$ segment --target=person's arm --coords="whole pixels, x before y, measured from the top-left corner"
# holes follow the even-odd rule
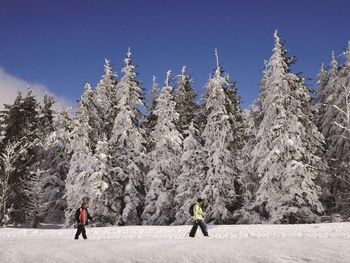
[[[80,209],[77,209],[75,215],[75,219],[78,224],[80,224]]]
[[[93,220],[93,217],[91,216],[90,215],[87,209],[86,208],[87,216],[88,220]]]

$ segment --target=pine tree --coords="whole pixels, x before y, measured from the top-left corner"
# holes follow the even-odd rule
[[[246,143],[242,150],[243,168],[242,177],[243,207],[239,210],[235,211],[235,216],[239,222],[244,224],[249,223],[256,223],[260,222],[260,216],[253,213],[247,209],[249,207],[250,203],[249,203],[259,186],[258,182],[258,178],[255,174],[250,164],[253,157],[252,153],[257,142],[256,140],[257,134],[257,129],[255,121],[257,116],[259,116],[258,109],[253,103],[244,113],[245,117],[244,117],[247,122],[246,127],[246,133],[245,137],[246,139]]]
[[[348,207],[350,188],[350,178],[348,174],[350,163],[350,43],[344,54],[346,61],[344,65],[338,71],[332,86],[332,90],[333,92],[326,101],[326,107],[328,108],[323,119],[323,131],[327,140],[328,150],[327,155],[334,181],[333,190],[335,198],[336,211],[341,213],[346,216],[350,215],[350,210]]]
[[[333,51],[332,54],[332,60],[330,65],[330,69],[327,73],[322,67],[319,74],[318,87],[318,94],[317,94],[319,106],[318,111],[318,126],[320,130],[326,139],[326,140],[333,135],[332,126],[334,118],[335,118],[336,112],[335,108],[333,106],[338,95],[338,91],[336,89],[336,82],[338,77],[339,67]],[[327,145],[330,143],[328,141]]]
[[[244,144],[244,139],[242,131],[243,125],[243,120],[242,111],[239,106],[239,99],[233,83],[223,71],[219,65],[217,53],[216,50],[217,66],[214,76],[210,78],[206,88],[206,103],[207,121],[202,135],[204,140],[204,146],[208,153],[207,163],[208,167],[208,171],[206,180],[207,184],[204,189],[204,195],[208,199],[209,205],[206,210],[206,217],[209,222],[219,223],[228,223],[233,222],[233,211],[240,207],[242,202],[240,189],[241,185],[240,178],[242,171],[242,166],[240,158],[242,148]]]
[[[88,199],[88,190],[90,186],[88,185],[87,180],[91,173],[91,159],[92,153],[90,145],[91,145],[91,141],[89,135],[91,128],[89,124],[89,111],[86,94],[90,94],[90,89],[89,85],[85,85],[85,90],[78,107],[76,115],[73,121],[73,129],[70,136],[71,138],[70,149],[72,149],[70,162],[66,182],[66,192],[65,197],[67,201],[67,209],[65,213],[66,220],[65,223],[68,226],[74,222],[74,214],[76,209],[78,208],[82,201]]]
[[[104,73],[101,79],[97,85],[95,94],[94,95],[94,103],[96,107],[98,114],[100,123],[99,124],[100,131],[99,132],[99,139],[103,139],[101,134],[103,133],[107,135],[107,139],[111,138],[111,134],[114,122],[117,112],[116,106],[118,101],[117,96],[117,92],[116,88],[117,82],[117,76],[115,72],[114,73],[109,60],[105,59],[104,69]]]
[[[324,160],[320,157],[323,151],[323,137],[313,123],[313,117],[312,113],[313,107],[311,98],[302,78],[290,72],[289,66],[293,61],[288,58],[284,47],[276,31],[274,35],[275,43],[272,55],[265,67],[258,103],[259,111],[257,122],[257,128],[256,144],[252,153],[251,167],[254,172],[260,179],[259,186],[251,206],[253,210],[259,213],[263,219],[273,223],[291,223],[314,222],[318,220],[318,215],[323,212],[323,207],[319,200],[320,187],[315,183],[317,176],[322,176],[326,166]]]
[[[0,216],[0,225],[6,224],[10,221],[9,212],[9,206],[8,200],[10,200],[10,195],[16,185],[11,182],[13,181],[11,177],[13,176],[16,169],[15,164],[20,156],[18,153],[25,149],[21,146],[21,142],[15,142],[13,143],[8,143],[5,148],[0,158],[1,162],[0,177],[0,194],[1,192],[0,201],[0,209],[1,207]]]
[[[8,206],[12,207],[9,215],[10,219],[9,223],[25,223],[25,199],[24,190],[22,182],[26,180],[33,166],[37,161],[39,146],[38,148],[39,122],[39,105],[32,94],[32,90],[29,88],[25,98],[19,93],[13,105],[5,105],[5,110],[1,113],[2,117],[3,136],[1,153],[4,153],[4,147],[15,142],[20,142],[23,149],[22,151],[18,152],[19,155],[14,164],[15,171],[11,177],[9,183],[12,187],[10,197],[7,201]]]
[[[151,94],[151,111],[154,111],[156,108],[157,103],[157,99],[159,95],[159,87],[157,83],[156,82],[156,76],[153,76],[152,79],[153,83],[152,81]]]
[[[104,127],[103,120],[100,114],[99,113],[94,99],[96,92],[93,91],[91,85],[87,82],[84,87],[84,91],[81,98],[81,102],[84,106],[86,108],[87,112],[88,123],[90,127],[89,132],[89,145],[93,153],[95,149],[97,143],[100,138],[102,138],[104,133],[103,128]]]
[[[91,175],[87,178],[87,183],[89,187],[87,191],[87,196],[89,197],[90,209],[95,214],[94,219],[94,224],[102,226],[109,225],[116,219],[112,217],[116,214],[111,213],[110,209],[107,204],[107,200],[105,198],[107,194],[108,189],[110,186],[108,183],[108,176],[110,172],[109,163],[110,156],[108,155],[109,151],[108,147],[108,141],[106,139],[98,141],[94,155],[92,156],[90,165],[93,167],[93,171]]]
[[[35,172],[29,174],[29,175],[23,183],[24,188],[23,193],[25,197],[25,204],[26,220],[33,228],[37,228],[40,220],[43,214],[42,207],[42,201],[44,197],[43,186],[43,172],[37,169]]]
[[[326,94],[325,89],[329,80],[329,78],[327,68],[326,70],[323,62],[317,76],[318,77],[317,84],[318,90],[317,99],[320,104],[322,105],[319,106],[324,106],[322,104],[328,96],[327,95],[329,94]]]
[[[72,127],[72,121],[69,116],[68,109],[66,109],[58,115],[57,120],[53,123],[54,130],[45,140],[43,144],[43,149],[37,169],[36,174],[41,178],[42,193],[40,201],[41,213],[40,221],[41,220],[46,223],[64,223],[64,211],[66,208],[66,204],[64,199],[65,183],[69,169],[69,162],[71,149],[69,149],[70,138],[70,134]]]
[[[51,96],[45,95],[43,101],[42,105],[40,105],[39,115],[40,127],[39,129],[40,133],[39,137],[43,139],[49,135],[54,130],[53,126],[54,118],[54,114],[53,106],[55,103],[55,99]]]
[[[117,86],[117,95],[119,99],[117,105],[117,115],[114,124],[110,141],[112,164],[112,174],[110,180],[118,182],[118,187],[122,187],[122,190],[118,189],[114,199],[117,203],[116,207],[120,207],[121,216],[117,221],[118,224],[141,224],[140,216],[142,211],[145,193],[144,188],[144,173],[145,169],[143,161],[146,149],[145,147],[146,141],[144,137],[146,133],[139,122],[142,116],[141,109],[145,107],[142,95],[143,91],[138,80],[136,78],[135,66],[132,63],[130,48],[125,59],[125,66],[122,70],[124,75]]]
[[[150,104],[148,107],[149,114],[148,115],[145,121],[144,125],[146,129],[147,134],[147,138],[153,139],[148,135],[154,130],[154,128],[156,125],[157,121],[157,117],[154,113],[155,110],[157,105],[157,102],[159,94],[159,88],[157,83],[156,82],[156,78],[157,77],[153,76],[153,83],[151,89]],[[148,149],[152,150],[154,146],[154,142],[152,141],[151,141],[147,144],[149,144]]]
[[[149,172],[146,177],[147,195],[146,194],[145,207],[142,216],[143,224],[152,225],[166,225],[172,222],[175,216],[174,204],[175,186],[176,179],[180,172],[180,159],[182,152],[182,136],[177,129],[179,119],[179,115],[175,110],[175,103],[172,94],[172,88],[170,85],[170,71],[168,71],[165,86],[162,90],[154,113],[157,117],[157,123],[154,130],[151,135],[156,143],[154,150],[150,154],[152,159]]]
[[[174,99],[176,103],[175,109],[179,114],[179,122],[180,130],[183,131],[188,128],[196,113],[198,107],[195,102],[196,94],[192,87],[193,86],[193,82],[190,75],[185,72],[186,67],[184,66],[179,77],[177,84],[174,90]]]
[[[206,163],[207,157],[207,153],[203,147],[203,142],[200,136],[200,133],[193,122],[192,122],[184,133],[186,137],[183,142],[183,154],[181,158],[181,172],[176,181],[176,186],[177,186],[175,199],[175,206],[176,216],[175,224],[181,224],[190,223],[191,219],[188,212],[191,205],[196,202],[197,198],[202,197],[203,192],[206,182],[206,175],[208,168]]]
[[[46,174],[43,169],[54,171],[52,160],[47,163],[48,154],[47,147],[47,141],[50,135],[53,131],[53,123],[54,113],[52,108],[55,102],[53,97],[45,95],[42,105],[39,106],[38,116],[39,124],[36,131],[37,137],[32,143],[33,145],[35,157],[35,161],[27,170],[28,175],[22,183],[24,187],[24,192],[25,200],[24,205],[26,209],[26,221],[31,224],[35,228],[38,226],[39,222],[43,220],[44,214],[44,200],[51,197],[45,196],[44,187],[46,187],[46,181],[44,177]]]
[[[318,80],[317,84],[318,88],[317,93],[317,107],[316,124],[319,129],[324,136],[326,141],[325,147],[326,151],[326,155],[325,156],[329,165],[327,173],[330,174],[335,174],[334,167],[332,164],[332,153],[328,149],[330,142],[328,138],[333,136],[332,125],[334,119],[336,115],[335,108],[331,105],[333,105],[337,97],[336,84],[339,68],[338,63],[335,57],[334,50],[333,52],[329,70],[324,69],[323,63],[318,76]],[[337,180],[333,177],[334,178],[329,177],[327,182],[324,182],[321,184],[323,192],[321,196],[321,200],[324,205],[326,213],[330,213],[334,212],[335,202],[334,203],[336,194],[335,195]]]

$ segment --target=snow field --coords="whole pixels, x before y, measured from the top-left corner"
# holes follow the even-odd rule
[[[259,262],[263,263],[278,262],[303,262],[346,263],[350,262],[350,223],[334,223],[332,224],[296,225],[237,225],[209,226],[210,238],[204,238],[199,229],[195,239],[187,237],[191,226],[133,226],[119,227],[87,228],[88,240],[73,240],[76,229],[26,229],[4,228],[0,230],[0,263],[14,262],[19,263],[44,262],[54,263],[89,262],[93,263],[100,262],[228,262]]]

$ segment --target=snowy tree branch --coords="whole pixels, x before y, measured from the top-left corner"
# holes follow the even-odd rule
[[[6,214],[6,209],[8,197],[11,188],[9,184],[9,180],[12,174],[16,169],[14,165],[19,155],[23,148],[23,145],[22,147],[18,149],[19,145],[20,147],[21,142],[16,142],[18,143],[9,143],[5,148],[4,152],[0,158],[1,161],[3,165],[3,167],[2,171],[0,175],[0,186],[2,191],[1,192],[0,205],[1,209],[0,214],[0,219],[3,220]]]

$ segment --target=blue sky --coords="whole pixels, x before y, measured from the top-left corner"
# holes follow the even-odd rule
[[[196,90],[201,94],[209,75],[215,67],[214,48],[218,48],[221,64],[236,82],[245,108],[256,99],[265,59],[269,58],[273,45],[273,31],[278,28],[281,36],[286,42],[290,54],[298,57],[294,70],[312,78],[307,84],[314,86],[316,76],[322,62],[329,63],[331,51],[335,49],[336,55],[340,55],[350,39],[350,0],[295,0],[291,1],[275,0],[179,0],[175,1],[161,0],[106,1],[102,0],[62,0],[58,1],[22,0],[0,0],[0,73],[12,78],[43,87],[60,97],[73,102],[80,97],[85,81],[95,86],[102,74],[104,59],[109,57],[120,78],[124,59],[128,46],[132,49],[134,63],[138,65],[139,78],[143,83],[144,89],[149,89],[153,75],[157,75],[159,84],[163,86],[166,70],[171,69],[175,75],[179,73],[183,65],[187,65],[188,72],[192,74]],[[10,90],[2,85],[0,75],[0,94],[3,98]],[[18,83],[12,87],[9,80],[6,85],[13,91],[18,88]]]

